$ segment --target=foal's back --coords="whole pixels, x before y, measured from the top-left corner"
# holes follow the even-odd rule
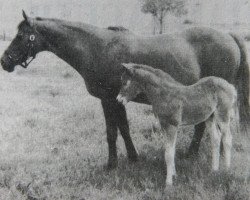
[[[197,83],[189,86],[182,86],[185,87],[185,93],[189,93],[194,95],[198,93],[198,91],[201,93],[206,93],[212,95],[218,99],[218,98],[222,98],[226,97],[231,99],[233,100],[236,96],[236,90],[234,86],[222,78],[211,76],[200,79]]]
[[[197,82],[195,84],[186,86],[186,85],[179,84],[175,84],[175,82],[173,82],[173,78],[168,74],[162,71],[165,75],[163,76],[162,81],[163,85],[161,87],[165,88],[167,91],[168,89],[171,91],[176,91],[174,95],[177,96],[184,97],[189,100],[197,98],[201,98],[203,95],[206,96],[210,96],[216,99],[221,96],[224,96],[229,98],[234,99],[236,95],[236,90],[234,86],[225,80],[221,78],[212,76],[202,78]]]
[[[216,77],[206,77],[201,79],[196,83],[192,85],[188,86],[180,85],[175,85],[171,82],[168,82],[165,77],[162,87],[161,95],[164,94],[164,98],[161,98],[154,106],[160,114],[168,112],[175,112],[181,106],[182,124],[197,124],[204,121],[219,108],[220,106],[221,110],[225,110],[231,109],[233,105],[236,100],[236,91],[233,85],[232,85],[223,79]]]

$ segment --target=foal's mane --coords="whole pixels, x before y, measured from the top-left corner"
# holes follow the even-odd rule
[[[135,78],[139,80],[139,81],[143,81],[145,83],[149,83],[155,86],[160,86],[167,83],[167,84],[176,85],[182,85],[182,84],[178,82],[172,77],[167,73],[159,69],[156,69],[152,67],[145,65],[135,65],[133,66]]]

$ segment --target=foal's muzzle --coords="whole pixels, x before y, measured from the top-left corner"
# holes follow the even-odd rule
[[[128,102],[128,101],[125,97],[120,94],[119,94],[116,99],[117,99],[117,101],[121,103],[125,106]]]

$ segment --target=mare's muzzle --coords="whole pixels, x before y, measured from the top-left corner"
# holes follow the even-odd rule
[[[13,61],[12,61],[10,56],[6,56],[6,55],[5,53],[1,59],[1,64],[3,69],[9,72],[13,72],[16,65]]]
[[[23,68],[27,68],[27,67],[35,57],[35,56],[37,56],[29,51],[26,54],[22,55],[21,55],[16,58],[6,52],[4,54],[1,59],[1,64],[3,69],[9,72],[13,72],[15,68],[15,66],[19,65],[23,67]]]

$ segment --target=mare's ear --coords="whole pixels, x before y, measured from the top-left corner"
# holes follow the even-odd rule
[[[125,70],[126,73],[132,76],[134,72],[133,68],[134,64],[130,63],[121,63],[121,64]]]
[[[31,26],[32,25],[31,22],[30,18],[28,17],[24,10],[22,10],[22,14],[25,21],[26,23],[27,21],[27,24]]]
[[[22,10],[22,14],[25,21],[28,21],[28,18],[24,10]]]

